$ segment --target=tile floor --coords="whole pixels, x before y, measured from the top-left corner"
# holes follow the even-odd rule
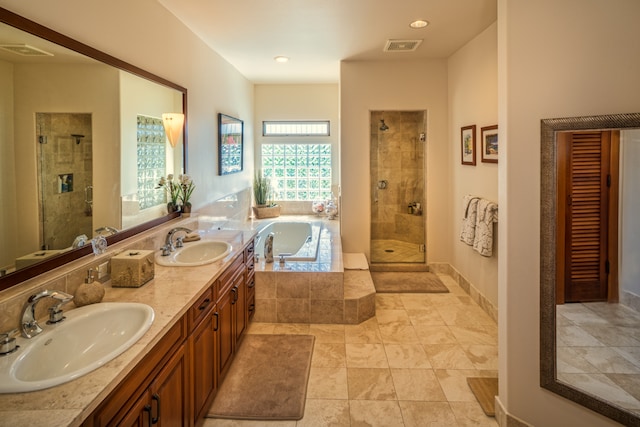
[[[497,326],[455,282],[449,275],[439,275],[451,292],[446,294],[377,294],[377,316],[358,325],[292,324],[252,323],[248,333],[274,333],[313,334],[316,338],[308,387],[304,418],[298,421],[237,421],[213,419],[205,420],[204,427],[250,427],[267,426],[280,427],[369,426],[373,427],[478,426],[497,426],[495,419],[484,414],[466,382],[466,377],[473,376],[497,377]]]
[[[558,362],[557,367],[558,379],[589,393],[601,396],[623,408],[640,413],[640,313],[624,305],[598,302],[557,305],[556,321]]]

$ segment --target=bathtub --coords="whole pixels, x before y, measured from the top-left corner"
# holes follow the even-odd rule
[[[288,261],[316,261],[318,254],[318,250],[322,225],[321,221],[313,222],[281,222],[273,222],[260,229],[256,237],[255,254],[264,260],[264,244],[267,234],[274,233],[273,248],[274,261],[278,263],[278,258],[280,254],[291,254],[284,257]]]

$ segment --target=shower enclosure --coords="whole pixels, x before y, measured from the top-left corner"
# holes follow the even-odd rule
[[[425,211],[425,179],[426,111],[370,111],[370,122],[371,230],[370,263],[375,264],[425,264],[425,228],[426,220]]]
[[[93,185],[92,180],[93,161],[92,148],[92,130],[91,113],[36,113],[36,120],[38,167],[39,199],[41,250],[63,249],[71,247],[78,236],[86,235],[90,240],[92,234]]]

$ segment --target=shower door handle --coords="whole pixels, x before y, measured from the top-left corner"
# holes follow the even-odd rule
[[[90,185],[89,185],[85,187],[85,203],[91,206],[93,201],[93,187]]]

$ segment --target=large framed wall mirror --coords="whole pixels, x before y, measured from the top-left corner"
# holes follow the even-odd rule
[[[2,201],[0,228],[0,291],[91,252],[90,239],[100,234],[111,244],[175,217],[177,213],[168,213],[163,191],[156,188],[161,175],[186,173],[186,132],[178,145],[172,148],[164,134],[161,118],[163,113],[186,113],[187,90],[176,84],[90,47],[0,7],[0,130],[0,190]]]
[[[640,426],[640,270],[638,266],[640,251],[640,119],[640,113],[541,120],[541,346],[541,386],[625,425]]]

